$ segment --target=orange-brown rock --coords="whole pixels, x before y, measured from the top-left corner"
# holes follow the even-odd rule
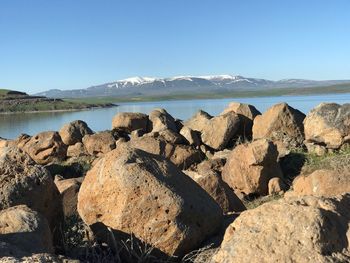
[[[350,232],[349,228],[350,216],[350,194],[328,199],[309,196],[301,198],[294,198],[282,199],[264,204],[256,208],[242,212],[238,217],[227,229],[223,241],[219,250],[213,258],[212,262],[219,263],[228,263],[232,262],[249,263],[274,262],[301,262],[299,263],[316,262],[324,263],[333,262],[349,262],[350,258]]]
[[[281,141],[289,147],[296,147],[302,144],[304,140],[304,129],[303,122],[305,115],[299,111],[291,107],[285,103],[281,103],[275,105],[271,107],[265,112],[261,115],[256,116],[254,120],[253,129],[253,139],[259,139],[263,138],[272,140],[273,141]]]
[[[221,178],[220,174],[214,171],[210,170],[201,173],[193,171],[185,170],[184,173],[190,177],[204,189],[220,206],[224,213],[233,212],[240,212],[246,209],[244,205],[240,199],[236,196],[234,192]]]
[[[278,177],[273,177],[275,178],[271,178],[268,183],[268,191],[269,195],[271,195],[278,194],[287,190],[287,186],[285,182],[280,178]]]
[[[67,157],[79,157],[89,155],[89,154],[85,148],[83,144],[84,143],[79,142],[73,145],[68,146],[67,151]]]
[[[293,184],[293,191],[288,194],[292,195],[301,196],[305,195],[324,196],[329,197],[341,194],[350,192],[350,171],[340,171],[322,170],[318,170],[308,175],[300,175],[294,179]]]
[[[305,138],[307,142],[311,142],[327,146],[327,148],[336,149],[340,148],[344,143],[350,142],[350,103],[342,105],[332,103],[322,103],[310,111],[304,121],[305,131]]]
[[[221,114],[221,115],[225,114],[229,112],[233,112],[237,114],[240,120],[240,125],[238,133],[238,135],[242,137],[242,139],[251,139],[252,135],[253,119],[254,121],[255,117],[261,114],[254,106],[247,104],[237,102],[233,102],[229,104],[229,105]]]
[[[119,113],[113,118],[112,123],[112,129],[124,130],[125,131],[129,133],[136,130],[141,130],[145,132],[148,130],[149,122],[148,115],[142,113],[126,112],[123,112]]]
[[[265,195],[268,193],[268,181],[274,177],[283,177],[280,166],[277,162],[278,154],[276,146],[271,142],[265,139],[261,139],[248,144],[243,144],[236,146],[227,160],[222,173],[223,180],[233,189],[243,193],[246,195],[256,193],[256,194]]]
[[[211,118],[212,120],[213,116],[210,115],[206,112],[201,110],[197,112],[197,113],[184,123],[184,127],[188,127],[194,131],[200,132],[201,133],[208,124]]]
[[[118,148],[106,154],[88,173],[82,184],[78,197],[78,211],[84,221],[90,225],[99,222],[114,230],[118,233],[132,233],[139,239],[153,246],[160,251],[169,255],[181,256],[199,246],[202,241],[216,231],[222,222],[222,210],[212,198],[200,187],[171,163],[162,157],[139,150],[130,148],[126,145],[120,145]]]
[[[66,158],[67,147],[62,141],[60,136],[58,132],[50,131],[46,131],[48,132],[43,132],[36,135],[27,140],[28,138],[24,140],[25,142],[23,146],[19,145],[18,146],[30,155],[30,156],[36,163],[41,164],[47,164],[55,162],[60,162]],[[20,141],[23,142],[23,140]]]
[[[164,129],[158,132],[159,136],[163,137],[166,141],[172,144],[182,144],[186,141],[185,140],[182,135],[178,134],[178,133],[173,131],[169,129]]]
[[[66,124],[60,129],[59,133],[61,137],[63,142],[67,145],[73,145],[79,142],[82,142],[82,138],[86,135],[94,133],[92,131],[85,122],[80,120],[77,120]]]
[[[68,217],[77,214],[77,210],[78,194],[82,181],[83,181],[83,177],[76,178],[64,179],[58,176],[56,176],[54,181],[59,191],[61,196],[63,212],[64,216]]]
[[[56,227],[55,225],[60,216],[61,205],[58,191],[48,170],[41,166],[36,164],[29,156],[21,150],[15,147],[5,147],[0,149],[0,210],[14,206],[23,204],[44,215],[49,222],[51,227]]]
[[[165,109],[159,108],[158,109],[154,109],[149,115],[150,124],[150,128],[149,130],[153,132],[158,132],[162,130],[167,129],[171,130],[175,132],[178,132],[177,126],[175,122],[175,120]]]
[[[240,125],[240,121],[238,115],[233,112],[228,112],[228,113],[214,117],[209,121],[202,131],[201,136],[203,143],[212,148],[216,150],[223,150],[235,136],[238,130]]]
[[[204,157],[202,153],[198,150],[192,147],[185,145],[174,145],[166,142],[164,138],[160,137],[155,137],[151,134],[147,134],[142,137],[138,138],[134,138],[128,142],[130,146],[150,153],[162,156],[172,161],[175,165],[181,169],[186,169],[194,163],[198,163],[202,161]]]
[[[82,141],[83,141],[85,148],[90,155],[95,155],[97,156],[105,154],[110,151],[116,148],[116,142],[111,132],[107,131],[103,132],[100,132],[95,134],[89,135],[84,136]]]
[[[23,251],[29,255],[33,253],[53,253],[53,248],[51,232],[47,221],[45,217],[29,208],[25,205],[18,205],[0,211],[0,243],[4,242],[16,246],[16,250],[20,250]]]
[[[189,145],[199,146],[201,143],[200,134],[197,132],[186,126],[183,126],[179,133],[183,136]]]

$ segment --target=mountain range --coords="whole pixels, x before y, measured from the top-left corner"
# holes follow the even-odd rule
[[[124,97],[153,96],[184,94],[211,93],[221,93],[239,91],[259,91],[271,89],[295,88],[316,87],[335,85],[339,84],[350,83],[350,80],[333,80],[319,81],[303,79],[286,79],[275,81],[265,79],[253,78],[248,78],[237,75],[212,75],[208,76],[180,76],[168,78],[134,77],[89,87],[85,89],[62,90],[58,89],[53,89],[35,94],[39,96],[44,96],[54,98],[71,98],[94,97],[103,97],[107,96]]]

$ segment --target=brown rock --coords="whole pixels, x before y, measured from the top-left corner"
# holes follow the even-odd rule
[[[53,251],[52,237],[48,223],[45,217],[27,207],[26,205],[20,205],[12,207],[0,211],[0,241],[3,242],[14,245],[19,249],[29,254],[36,253],[52,253]]]
[[[204,160],[204,161],[197,165],[197,171],[201,174],[203,174],[208,171],[213,171],[217,172],[221,174],[221,173],[226,162],[226,159],[218,158],[214,158],[212,159]]]
[[[240,124],[238,116],[234,112],[231,112],[211,118],[208,124],[203,130],[201,136],[203,143],[212,148],[216,150],[220,150],[224,149],[233,138],[238,130]]]
[[[220,206],[224,213],[233,212],[240,212],[246,210],[245,206],[242,202],[229,187],[226,183],[222,181],[221,176],[217,173],[213,171],[209,170],[204,173],[200,173],[193,171],[188,170],[183,172],[190,177],[204,189]]]
[[[155,109],[149,114],[149,118],[151,125],[152,129],[149,129],[153,132],[158,132],[162,130],[167,129],[171,130],[175,132],[178,132],[177,127],[175,121],[175,119],[164,109],[158,108],[160,109]]]
[[[250,139],[252,138],[252,134],[253,120],[254,120],[256,116],[261,115],[261,114],[254,106],[247,104],[237,102],[233,102],[229,104],[229,106],[220,114],[223,115],[229,112],[233,112],[237,114],[240,120],[240,127],[238,133],[243,139]]]
[[[201,110],[200,110],[192,117],[184,123],[184,126],[188,127],[194,131],[197,131],[201,133],[208,124],[211,118],[212,119],[214,117],[205,112]]]
[[[218,252],[214,257],[213,262],[220,263],[239,262],[243,263],[278,262],[318,262],[322,263],[335,262],[349,262],[350,258],[349,247],[349,243],[350,232],[349,228],[350,214],[350,197],[349,194],[335,198],[329,199],[311,197],[282,199],[264,204],[256,208],[242,212],[240,216],[227,228],[224,239]]]
[[[67,157],[79,157],[89,155],[89,154],[82,143],[79,142],[73,145],[68,146],[67,151]]]
[[[22,147],[19,144],[18,147],[19,147],[29,154],[32,159],[39,164],[47,164],[55,162],[60,162],[66,158],[67,147],[62,141],[60,136],[57,132],[49,131],[47,132],[43,132],[36,135],[30,138]]]
[[[304,121],[305,131],[305,138],[307,142],[313,142],[319,144],[325,144],[328,148],[337,149],[341,147],[341,145],[347,142],[350,142],[350,103],[342,105],[332,103],[322,103],[308,113],[308,114]]]
[[[14,206],[23,204],[44,215],[48,220],[53,229],[59,218],[61,206],[60,202],[59,193],[47,169],[35,163],[28,155],[18,148],[12,147],[6,147],[0,149],[0,210]]]
[[[155,137],[154,138],[152,134],[148,134],[144,136],[139,138],[133,138],[129,143],[128,141],[129,146],[157,155],[163,156],[171,161],[178,167],[181,169],[186,169],[193,164],[201,162],[203,160],[203,156],[200,151],[193,148],[189,146],[183,145],[173,145],[167,142],[161,137]]]
[[[90,155],[97,155],[97,156],[105,154],[110,151],[116,148],[116,143],[115,139],[111,133],[112,132],[106,131],[104,132],[100,132],[95,134],[83,136],[83,143],[87,151]]]
[[[329,197],[341,194],[350,192],[350,171],[342,171],[342,172],[327,170],[318,170],[308,175],[300,175],[294,179],[293,184],[293,191],[289,194],[297,196],[309,195],[320,196],[324,196]]]
[[[182,169],[186,169],[190,167],[192,165],[196,163],[200,163],[204,158],[203,154],[198,150],[186,145],[177,145],[175,148],[174,152],[170,155],[170,159],[178,168]]]
[[[222,222],[222,210],[210,196],[194,182],[180,171],[170,162],[159,156],[153,155],[137,149],[132,149],[124,145],[105,155],[88,173],[82,184],[78,197],[78,211],[85,222],[90,225],[100,222],[121,233],[133,233],[136,237],[153,246],[157,249],[169,255],[176,255],[181,256],[197,247],[204,239],[215,232]]]
[[[183,126],[181,130],[180,129],[180,134],[184,137],[189,145],[199,146],[201,144],[200,135],[199,136],[198,132],[194,131],[190,128],[186,126]]]
[[[282,179],[278,177],[273,177],[275,178],[271,178],[268,183],[268,191],[269,195],[271,195],[278,194],[287,190],[287,186],[283,181]]]
[[[148,130],[149,120],[147,115],[142,113],[126,112],[121,112],[116,115],[113,119],[112,124],[112,129],[124,130],[125,131],[129,133],[136,130],[141,130],[145,132]]]
[[[291,107],[285,103],[281,103],[273,106],[261,115],[259,115],[254,119],[253,130],[253,138],[254,140],[263,138],[272,140],[273,141],[281,141],[289,147],[296,147],[302,144],[304,140],[304,129],[303,122],[305,115],[299,111]]]
[[[77,120],[66,124],[60,129],[59,133],[61,137],[63,142],[67,145],[74,145],[77,143],[82,142],[82,138],[86,135],[92,134],[93,132],[92,131],[85,122],[80,120]]]
[[[277,162],[278,154],[276,146],[271,142],[264,139],[260,139],[249,144],[242,144],[235,147],[225,165],[222,174],[223,179],[230,187],[247,195],[255,193],[262,195],[266,195],[268,192],[268,181],[274,177],[283,177],[280,166]]]
[[[163,137],[166,141],[172,144],[183,144],[185,141],[183,137],[179,134],[169,129],[165,129],[160,131],[159,132],[159,136]]]
[[[63,213],[65,217],[69,217],[73,215],[77,215],[77,210],[78,194],[81,184],[83,180],[83,177],[67,179],[60,178],[59,176],[56,176],[54,181],[60,193],[62,202],[63,212]]]

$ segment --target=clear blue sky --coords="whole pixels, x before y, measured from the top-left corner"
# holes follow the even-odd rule
[[[54,88],[65,89],[83,88],[93,85],[133,76],[167,77],[177,75],[232,74],[272,79],[293,78],[324,79],[350,79],[350,0],[243,0],[239,1],[227,0],[68,0],[0,0],[0,88],[5,88],[21,90],[31,93]]]

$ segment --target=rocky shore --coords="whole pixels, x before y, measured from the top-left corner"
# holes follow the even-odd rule
[[[201,110],[188,120],[177,120],[164,109],[155,109],[148,115],[140,113],[118,113],[111,121],[111,130],[94,133],[85,122],[79,120],[66,124],[58,131],[45,131],[33,136],[23,134],[14,140],[0,139],[0,262],[268,262],[350,262],[350,104],[322,103],[306,115],[284,103],[276,104],[262,114],[252,105],[232,102],[220,115],[214,117]]]

